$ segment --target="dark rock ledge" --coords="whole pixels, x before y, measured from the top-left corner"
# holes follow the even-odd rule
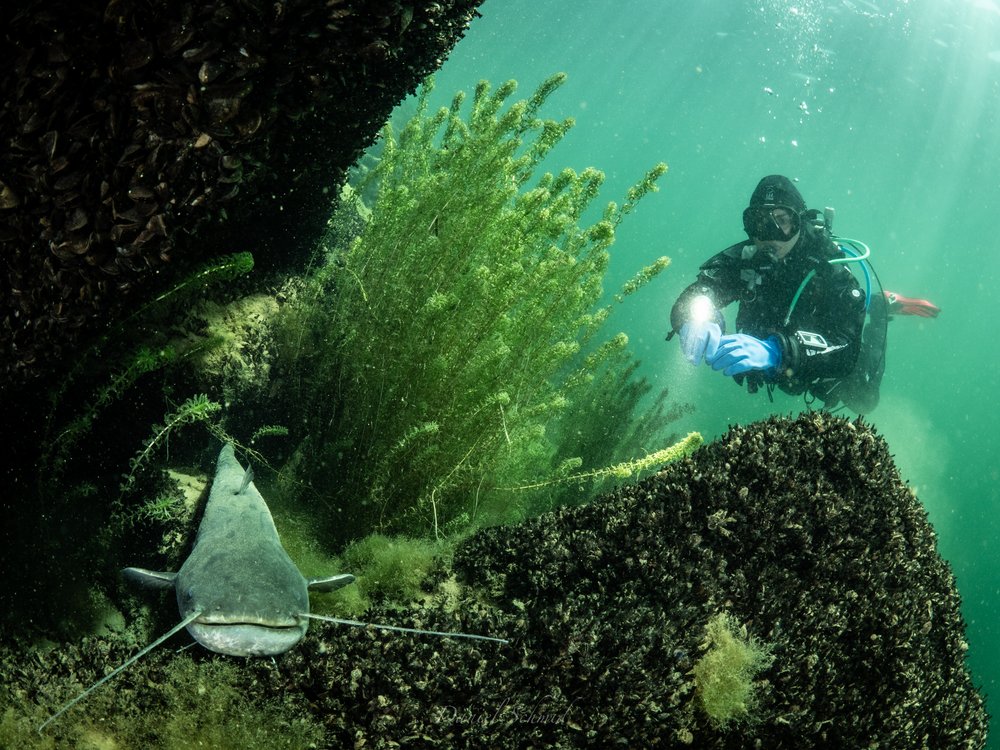
[[[736,429],[686,460],[638,484],[624,487],[588,507],[559,510],[519,525],[482,531],[463,544],[441,582],[456,573],[465,599],[457,609],[439,595],[405,610],[370,611],[367,619],[441,630],[457,629],[509,637],[510,645],[411,637],[346,628],[314,627],[300,647],[276,660],[239,661],[196,651],[180,658],[165,649],[147,658],[104,694],[114,713],[154,712],[164,671],[179,659],[193,659],[205,670],[223,661],[237,665],[236,683],[251,701],[296,700],[300,717],[322,726],[322,747],[506,747],[893,748],[982,748],[989,720],[966,667],[966,641],[953,574],[936,550],[935,534],[919,501],[899,477],[886,443],[866,425],[817,413],[792,420],[776,418]],[[716,729],[700,709],[690,672],[710,616],[726,610],[774,654],[773,665],[757,676],[758,705],[751,718]],[[126,657],[134,644],[94,638],[43,657],[4,651],[4,681],[26,706],[54,702],[54,687],[72,673],[85,682]]]
[[[80,348],[186,274],[194,262],[237,251],[253,251],[259,266],[288,268],[308,256],[329,215],[332,199],[345,171],[374,139],[393,107],[439,66],[471,21],[481,0],[413,2],[406,0],[29,0],[4,4],[0,12],[0,330],[0,388],[59,373]]]

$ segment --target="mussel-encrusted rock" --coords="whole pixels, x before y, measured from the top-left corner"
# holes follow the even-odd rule
[[[60,367],[83,339],[144,301],[155,275],[159,283],[168,283],[180,263],[164,268],[166,261],[247,248],[266,255],[269,246],[240,247],[213,226],[221,215],[270,216],[274,234],[322,226],[321,188],[333,184],[373,137],[393,106],[434,70],[468,24],[480,0],[444,0],[434,3],[289,0],[250,3],[245,0],[150,2],[142,0],[32,0],[5,4],[0,12],[0,138],[0,241],[5,262],[0,273],[0,386]],[[281,195],[282,211],[254,211],[259,196]],[[216,242],[204,238],[206,228],[216,229]]]
[[[459,547],[452,565],[440,570],[441,591],[453,591],[452,575],[468,586],[460,607],[444,595],[404,610],[385,608],[367,612],[366,620],[439,630],[460,630],[508,637],[510,645],[418,637],[315,625],[299,647],[276,660],[246,660],[238,691],[268,701],[283,694],[301,697],[327,732],[323,747],[518,748],[643,747],[794,750],[825,748],[977,750],[985,745],[988,717],[967,669],[965,632],[953,575],[936,550],[935,535],[917,498],[900,479],[884,441],[865,425],[820,413],[741,427],[656,476],[620,489],[589,506],[552,512],[516,526],[482,530]],[[773,663],[756,677],[758,701],[751,716],[719,728],[700,709],[691,668],[703,650],[705,624],[724,611],[772,649]],[[48,675],[100,675],[129,653],[123,646],[106,655],[115,636],[30,659],[8,653],[2,671],[27,700],[40,701]],[[161,650],[113,688],[123,707],[161,702],[150,694],[162,683],[164,663],[177,657]],[[195,651],[195,659],[226,658]]]

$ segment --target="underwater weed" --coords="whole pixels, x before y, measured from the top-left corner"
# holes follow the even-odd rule
[[[696,693],[701,706],[714,725],[722,727],[735,720],[750,721],[759,702],[753,680],[759,672],[771,665],[773,657],[769,648],[748,635],[746,631],[731,615],[723,612],[711,617],[706,626],[706,637],[701,647],[706,651],[697,661],[692,670],[695,679]]]
[[[221,404],[211,400],[204,394],[199,394],[185,400],[179,407],[165,415],[163,422],[153,426],[151,435],[142,449],[130,462],[130,472],[123,477],[121,488],[122,495],[128,492],[135,481],[137,472],[146,465],[157,448],[165,445],[172,433],[185,425],[201,422],[206,422],[214,417],[222,408]]]
[[[477,499],[495,487],[499,476],[538,476],[553,452],[545,447],[545,425],[565,411],[578,391],[590,385],[592,373],[624,346],[624,336],[593,345],[611,309],[598,307],[615,228],[667,169],[658,164],[629,192],[622,207],[611,202],[593,224],[582,218],[597,196],[604,175],[594,168],[533,176],[540,162],[572,127],[573,121],[540,120],[538,111],[566,77],[560,74],[545,81],[529,99],[506,105],[517,85],[511,80],[493,91],[487,81],[477,85],[468,115],[463,117],[464,93],[456,94],[450,107],[428,114],[426,86],[414,116],[398,134],[386,128],[382,158],[370,174],[379,187],[370,219],[348,247],[329,247],[326,262],[282,311],[276,330],[276,350],[287,391],[281,396],[303,431],[297,475],[333,507],[350,507],[335,531],[345,540],[370,531],[436,533],[461,516],[476,522]],[[633,292],[667,265],[664,258],[642,270],[623,293]]]
[[[87,437],[100,432],[96,425],[99,418],[118,404],[150,374],[174,367],[195,355],[217,348],[225,343],[216,336],[194,337],[189,341],[182,336],[167,342],[163,327],[155,323],[168,317],[207,289],[249,273],[255,264],[249,252],[239,252],[199,265],[187,276],[112,326],[77,357],[68,371],[49,394],[41,463],[40,487],[44,497],[70,491],[65,476],[76,454],[87,455],[83,445]]]

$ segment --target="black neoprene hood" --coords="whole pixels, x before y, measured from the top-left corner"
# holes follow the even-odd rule
[[[769,175],[760,180],[750,199],[749,206],[786,206],[794,209],[798,214],[806,210],[806,204],[798,189],[790,179],[781,175]]]

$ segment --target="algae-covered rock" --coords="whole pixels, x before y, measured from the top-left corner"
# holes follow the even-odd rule
[[[898,476],[886,443],[867,426],[819,413],[743,426],[647,480],[620,489],[589,506],[555,511],[519,525],[484,530],[463,543],[437,580],[457,574],[466,601],[456,609],[432,597],[403,609],[375,608],[365,616],[369,621],[508,637],[508,646],[315,625],[300,647],[277,659],[246,661],[230,677],[258,702],[294,695],[310,721],[323,724],[323,747],[505,747],[894,748],[982,748],[988,720],[967,668],[964,629],[952,572],[936,550],[935,535],[919,501]],[[723,612],[732,630],[768,652],[753,678],[752,714],[721,723],[704,713],[692,669],[709,647],[705,626]],[[124,650],[89,643],[33,660],[4,660],[6,691],[29,707],[68,698],[64,674],[92,680],[95,660]],[[137,706],[156,706],[164,667],[178,657],[163,650],[117,681],[115,701],[131,716]],[[84,703],[52,730],[67,733],[88,711]],[[196,663],[224,659],[195,650]]]

